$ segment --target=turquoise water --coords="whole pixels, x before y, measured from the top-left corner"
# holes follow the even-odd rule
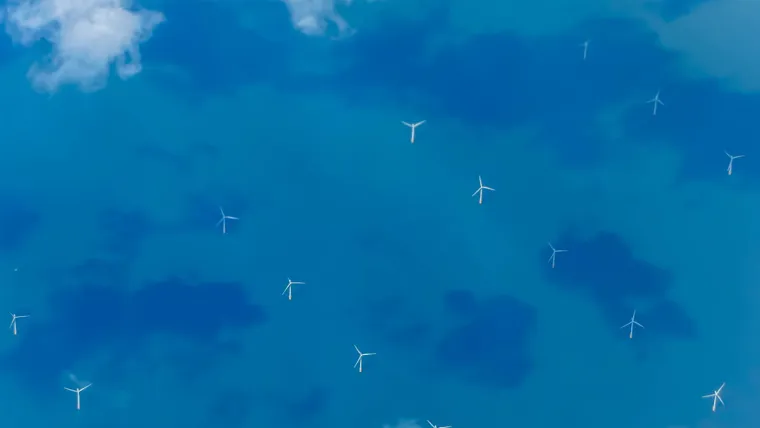
[[[512,4],[388,0],[339,6],[323,34],[294,27],[289,7],[279,2],[151,2],[140,5],[165,17],[139,45],[142,70],[122,80],[118,60],[98,69],[107,34],[80,45],[62,37],[26,44],[11,36],[0,42],[3,89],[0,165],[0,300],[7,311],[29,315],[0,341],[0,420],[7,426],[151,427],[338,426],[425,428],[427,419],[441,426],[734,427],[756,421],[758,392],[755,242],[758,199],[756,158],[760,97],[685,61],[686,52],[669,47],[652,23],[634,15],[572,12]],[[667,24],[689,16],[705,3],[646,4],[645,12]],[[33,63],[44,64],[52,48],[81,60],[62,74],[27,74]],[[724,383],[725,406],[712,413],[706,395]],[[77,413],[75,396],[62,388],[91,384]],[[220,205],[231,217],[226,236],[217,226]],[[37,77],[71,76],[70,80],[41,88]],[[414,145],[401,121],[420,122]],[[663,102],[655,116],[647,102],[660,89]],[[289,278],[307,283],[294,286],[292,300],[281,294]],[[634,310],[644,329],[622,330]],[[358,374],[354,346],[370,353]],[[729,176],[724,150],[741,155]],[[478,176],[494,190],[477,201]],[[551,268],[549,242],[564,250]],[[100,83],[90,70],[109,71]],[[68,29],[63,17],[48,28]],[[591,39],[586,60],[579,43]]]

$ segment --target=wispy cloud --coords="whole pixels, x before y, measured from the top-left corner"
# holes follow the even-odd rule
[[[38,90],[54,93],[61,85],[73,84],[87,91],[100,89],[106,84],[112,65],[121,79],[126,79],[140,72],[141,68],[139,45],[150,38],[153,30],[165,18],[160,12],[134,8],[129,0],[10,0],[2,15],[7,32],[15,41],[28,46],[42,40],[49,42],[51,51],[47,58],[34,64],[29,71],[29,78]]]
[[[314,36],[326,35],[331,27],[335,28],[338,37],[342,37],[353,33],[353,29],[343,17],[335,10],[340,6],[347,6],[353,3],[353,0],[283,0],[286,4],[290,12],[292,24],[298,30],[307,35]],[[378,0],[362,0],[367,3],[376,1]]]
[[[662,46],[681,53],[682,71],[700,78],[705,75],[719,78],[731,89],[744,92],[760,92],[760,45],[754,42],[760,35],[760,28],[757,24],[760,17],[760,2],[748,0],[729,0],[717,2],[705,2],[694,8],[691,12],[672,21],[650,19],[650,25],[658,33]]]
[[[335,26],[341,35],[351,30],[347,23],[335,10],[336,4],[344,4],[349,5],[352,0],[284,0],[290,12],[292,23],[296,29],[308,35],[324,35],[327,29],[331,24]]]

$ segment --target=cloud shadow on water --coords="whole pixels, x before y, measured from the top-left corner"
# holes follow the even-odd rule
[[[215,342],[221,331],[228,329],[241,329],[265,323],[268,317],[259,305],[248,303],[242,283],[224,282],[187,283],[175,277],[164,280],[148,283],[138,290],[131,292],[123,287],[89,283],[57,290],[50,298],[51,316],[43,321],[33,321],[28,328],[29,334],[19,335],[17,345],[3,356],[3,367],[18,377],[24,385],[40,392],[55,390],[52,384],[58,380],[60,372],[74,367],[79,361],[105,349],[118,358],[126,358],[131,353],[137,353],[151,335],[160,333],[180,336],[201,343]],[[225,311],[215,311],[208,308],[225,308]]]
[[[136,211],[123,210],[115,208],[111,208],[100,213],[98,217],[98,222],[102,239],[102,248],[108,254],[130,260],[137,256],[141,245],[145,238],[158,229],[146,214]]]
[[[20,196],[4,192],[0,198],[3,202],[0,208],[0,252],[9,253],[20,250],[27,240],[29,240],[36,230],[41,220],[41,214],[34,209],[25,199]]]
[[[599,160],[599,148],[606,142],[590,125],[598,114],[631,98],[656,89],[675,56],[657,47],[655,35],[641,24],[625,20],[587,21],[565,34],[541,38],[527,38],[511,33],[483,34],[471,36],[460,42],[443,41],[449,28],[446,5],[418,20],[392,18],[377,31],[361,32],[334,51],[336,62],[349,64],[318,87],[328,89],[354,103],[375,106],[385,97],[418,111],[425,117],[451,117],[472,124],[506,130],[535,124],[541,140],[562,154],[564,161],[573,164],[585,164]],[[594,39],[587,61],[582,60],[582,48],[578,45],[588,38]],[[642,69],[641,64],[656,64]]]
[[[250,403],[256,399],[249,391],[236,387],[232,387],[212,396],[207,418],[206,426],[221,426],[231,428],[250,426],[253,409]]]
[[[570,251],[557,255],[556,269],[552,269],[546,262],[547,251],[540,252],[540,267],[545,271],[550,282],[562,289],[588,297],[597,304],[602,315],[615,335],[624,336],[619,334],[619,327],[628,321],[633,310],[637,309],[637,320],[651,326],[647,331],[652,330],[654,334],[668,337],[688,340],[697,336],[696,324],[682,306],[668,296],[672,281],[672,274],[664,269],[635,257],[628,245],[619,235],[607,231],[603,231],[586,240],[580,239],[568,232],[558,241]]]
[[[201,101],[207,97],[234,93],[243,86],[263,81],[278,81],[287,69],[289,49],[279,41],[267,38],[255,31],[242,27],[234,8],[217,5],[212,2],[194,3],[191,8],[182,2],[170,2],[163,12],[172,18],[158,29],[151,40],[141,50],[147,62],[169,64],[178,70],[154,68],[145,71],[147,78],[154,80],[164,89],[168,89],[184,99],[191,101]],[[260,2],[255,13],[272,15],[274,19],[282,20],[284,29],[289,21],[286,9],[278,2]]]
[[[536,332],[537,312],[534,307],[508,295],[488,296],[477,302],[474,308],[468,302],[466,314],[461,311],[457,320],[452,327],[445,329],[435,348],[434,357],[438,367],[448,370],[481,387],[502,389],[519,387],[525,380],[533,368],[530,346],[532,335]],[[475,301],[470,292],[460,290],[449,292],[449,297],[444,298],[444,302],[451,306],[453,294],[471,302]]]
[[[760,139],[760,132],[753,119],[760,114],[760,95],[728,92],[717,79],[694,80],[670,79],[663,82],[661,97],[666,106],[660,106],[656,116],[652,115],[651,105],[644,105],[628,110],[621,119],[623,133],[633,141],[649,142],[659,145],[664,143],[679,148],[684,157],[680,165],[680,179],[685,180],[716,180],[727,176],[726,170],[729,160],[724,151],[735,155],[740,154],[746,155],[748,159],[760,157],[760,150],[752,142]],[[735,164],[735,175],[740,176],[751,176],[756,183],[760,177],[760,169],[744,167],[739,159]]]
[[[318,417],[324,413],[329,406],[332,394],[329,389],[324,386],[318,386],[314,385],[299,393],[289,390],[285,395],[278,400],[279,405],[283,407],[282,412],[283,421],[285,425],[296,426],[300,426],[313,423]]]
[[[403,348],[412,348],[428,343],[435,331],[432,324],[418,316],[412,308],[408,306],[407,301],[401,296],[388,296],[371,302],[362,312],[363,317],[369,329],[394,345]]]

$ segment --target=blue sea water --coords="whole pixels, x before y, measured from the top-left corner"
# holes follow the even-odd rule
[[[2,90],[0,141],[0,301],[8,312],[30,315],[0,341],[0,419],[4,426],[113,427],[427,427],[426,419],[440,426],[740,427],[757,420],[758,381],[756,236],[760,97],[729,89],[719,78],[689,76],[678,53],[663,47],[651,29],[632,18],[591,17],[548,35],[505,30],[478,31],[477,12],[464,30],[456,13],[469,7],[459,0],[357,3],[337,8],[357,32],[347,37],[309,36],[295,30],[283,2],[165,1],[142,5],[162,11],[166,19],[140,47],[143,71],[125,81],[113,75],[98,92],[63,84],[55,93],[39,93],[26,78],[30,65],[49,53],[50,43],[21,46],[8,37],[0,41]],[[651,6],[665,20],[676,20],[701,4],[681,1]],[[711,412],[708,395],[724,381],[726,406]],[[68,388],[91,383],[78,412]],[[401,121],[424,121],[412,145]],[[634,312],[642,325],[630,340],[623,326]],[[226,236],[217,225],[220,205],[231,217]],[[649,100],[659,89],[665,104],[653,116]],[[741,155],[729,177],[724,150]],[[292,301],[282,294],[289,278],[307,283],[294,286]],[[495,191],[473,198],[480,177]],[[355,347],[370,353],[358,374]],[[552,270],[548,241],[562,249]],[[516,7],[514,2],[490,2],[493,9]],[[579,43],[591,39],[585,61]]]

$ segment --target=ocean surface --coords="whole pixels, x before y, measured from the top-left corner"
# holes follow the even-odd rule
[[[760,267],[760,145],[760,3],[749,0],[538,0],[531,2],[480,0],[185,0],[13,0],[4,2],[0,42],[0,309],[22,317],[0,339],[0,424],[4,427],[358,428],[501,427],[668,428],[749,427],[760,418]],[[708,397],[725,382],[715,413]],[[406,122],[421,122],[412,145]],[[75,389],[87,386],[78,411]],[[359,373],[356,347],[366,354]],[[633,315],[642,328],[623,327]],[[487,187],[479,204],[479,176]],[[560,250],[552,266],[550,244]],[[220,206],[229,217],[222,231]]]

